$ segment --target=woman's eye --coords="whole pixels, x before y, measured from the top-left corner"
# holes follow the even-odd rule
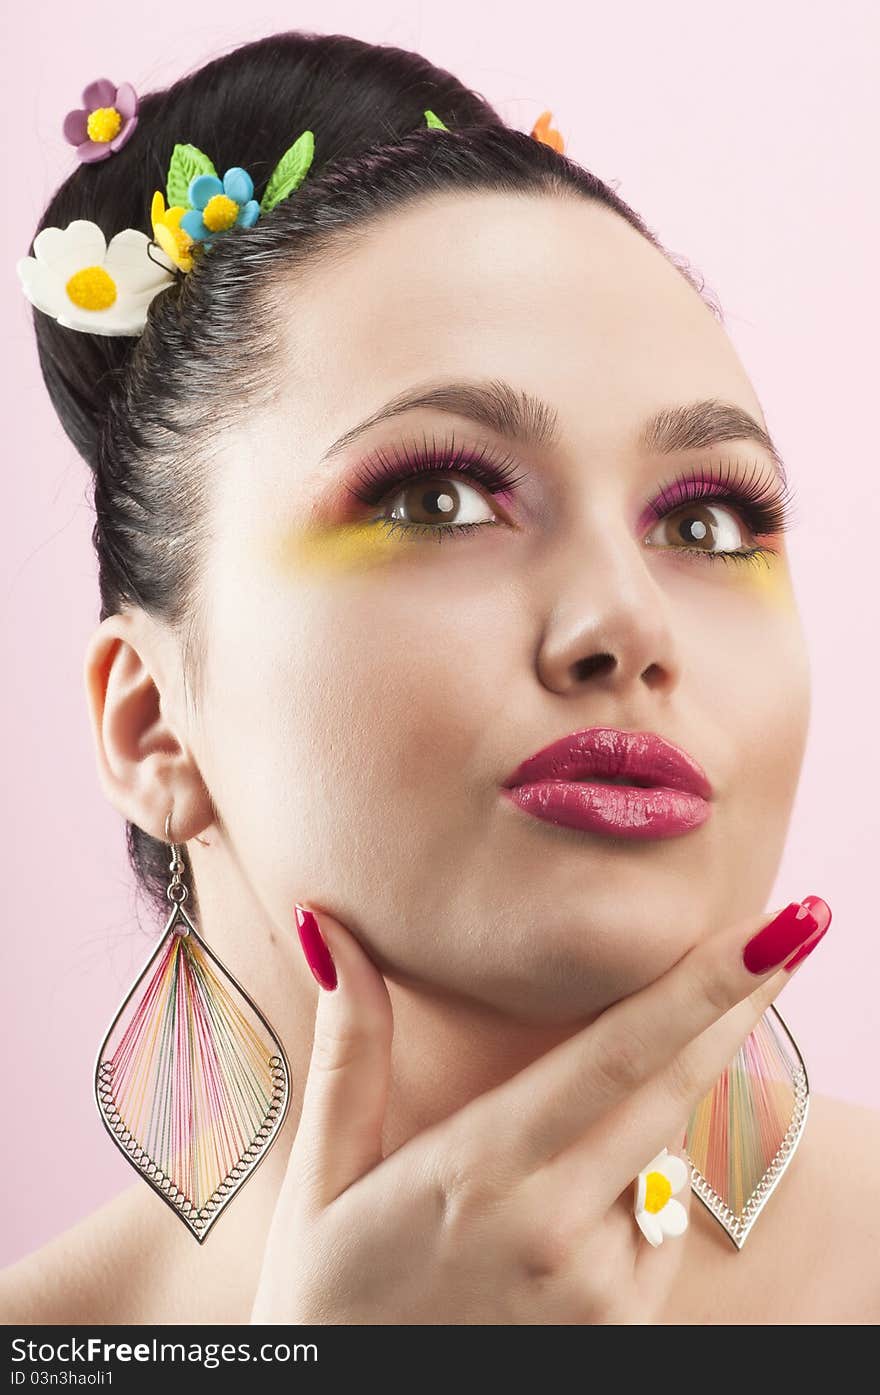
[[[497,523],[498,519],[482,492],[474,486],[463,481],[446,478],[423,479],[418,478],[408,482],[391,497],[383,517],[413,526],[452,524],[461,525]]]
[[[743,527],[729,510],[721,505],[698,502],[693,502],[673,509],[655,526],[644,541],[652,545],[665,545],[697,551],[718,552],[736,551],[744,546]]]

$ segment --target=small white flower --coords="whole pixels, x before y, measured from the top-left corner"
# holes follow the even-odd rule
[[[175,280],[172,270],[157,264],[147,252],[150,240],[144,232],[129,227],[116,234],[108,244],[98,224],[80,219],[70,222],[66,228],[45,227],[33,241],[34,255],[19,259],[17,269],[25,295],[36,307],[70,329],[106,335],[139,335],[145,327],[147,310],[152,298]],[[161,259],[162,253],[154,250],[154,255]]]
[[[666,1236],[681,1236],[688,1227],[688,1214],[682,1203],[674,1199],[674,1194],[684,1189],[690,1182],[689,1167],[680,1157],[668,1153],[665,1147],[638,1175],[634,1210],[636,1220],[645,1237],[652,1246],[658,1246]]]

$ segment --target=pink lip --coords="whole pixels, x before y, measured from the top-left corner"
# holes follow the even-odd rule
[[[559,825],[626,838],[660,838],[677,836],[701,825],[711,814],[712,787],[703,769],[682,749],[649,732],[630,732],[610,727],[592,727],[563,737],[524,761],[503,783],[504,795],[530,815]],[[633,783],[614,785],[600,782],[604,778],[630,778]]]

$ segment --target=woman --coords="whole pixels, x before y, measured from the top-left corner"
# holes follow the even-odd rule
[[[283,34],[237,50],[140,104],[138,130],[116,153],[65,181],[40,226],[93,217],[107,235],[137,225],[178,141],[264,181],[298,130],[315,131],[315,163],[294,195],[246,230],[216,237],[183,280],[154,299],[140,340],[78,333],[36,314],[41,364],[61,422],[95,472],[102,619],[87,649],[85,676],[101,786],[127,822],[135,875],[165,918],[169,839],[187,847],[190,915],[278,1033],[290,1065],[290,1106],[277,1140],[202,1247],[142,1181],[2,1276],[6,1322],[853,1322],[878,1318],[878,1221],[864,1202],[880,1136],[875,1114],[813,1095],[804,1141],[741,1252],[684,1189],[688,1230],[654,1248],[634,1220],[632,1178],[664,1147],[679,1155],[687,1118],[827,929],[831,911],[817,895],[779,919],[763,908],[776,875],[803,757],[810,709],[807,659],[785,556],[787,485],[753,389],[715,313],[636,215],[605,186],[542,142],[507,130],[483,100],[417,56],[344,38]],[[612,795],[606,787],[672,761],[690,792]],[[580,753],[583,788],[542,784],[559,752],[522,764],[561,739]]]

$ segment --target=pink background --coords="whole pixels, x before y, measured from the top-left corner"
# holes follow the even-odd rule
[[[814,1089],[879,1108],[876,942],[880,919],[872,887],[880,784],[877,541],[880,536],[880,469],[876,441],[878,278],[878,13],[872,0],[810,5],[744,0],[721,7],[694,0],[634,4],[388,3],[255,4],[246,19],[237,0],[211,0],[210,6],[73,5],[14,5],[2,96],[7,188],[2,225],[7,507],[3,510],[2,585],[5,753],[1,843],[6,916],[2,937],[2,1098],[4,1182],[0,1204],[0,1264],[31,1250],[132,1183],[136,1175],[108,1140],[92,1099],[92,1068],[104,1030],[158,933],[135,904],[124,852],[122,821],[100,793],[83,691],[82,653],[99,614],[86,469],[60,429],[40,378],[29,315],[14,269],[49,195],[75,165],[59,127],[88,80],[105,75],[145,92],[250,39],[288,27],[335,32],[418,50],[484,94],[511,123],[525,130],[549,107],[572,155],[614,185],[673,252],[686,256],[713,288],[795,483],[797,516],[789,551],[811,655],[814,691],[810,741],[785,855],[770,906],[816,892],[832,905],[835,925],[815,960],[789,987],[780,1005],[804,1052]]]

